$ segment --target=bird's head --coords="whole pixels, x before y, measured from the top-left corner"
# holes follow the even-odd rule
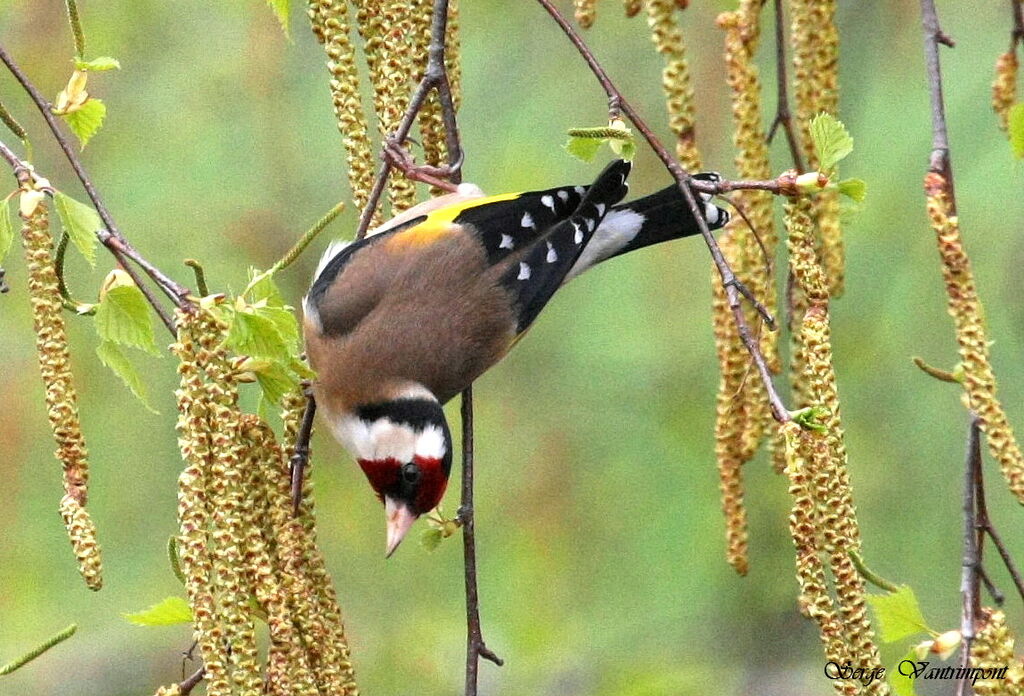
[[[360,406],[337,430],[338,436],[357,460],[377,496],[385,506],[387,530],[386,556],[390,556],[405,536],[416,519],[439,504],[446,490],[452,459],[452,446],[450,432],[441,405],[434,398],[403,398]]]

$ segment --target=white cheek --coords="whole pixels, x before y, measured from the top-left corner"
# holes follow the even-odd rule
[[[373,452],[368,458],[378,460],[393,458],[402,463],[412,461],[415,451],[415,434],[408,428],[385,419],[373,423],[369,429]]]
[[[339,418],[335,418],[328,416],[332,433],[337,441],[356,459],[368,459],[372,453],[373,444],[370,434],[369,424],[355,416],[346,416]]]
[[[442,459],[447,452],[447,446],[443,431],[438,426],[428,426],[418,435],[416,445],[416,454],[429,458]]]

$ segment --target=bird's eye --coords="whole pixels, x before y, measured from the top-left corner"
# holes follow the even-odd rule
[[[406,463],[402,469],[402,476],[405,481],[410,484],[414,484],[418,482],[421,476],[420,468],[413,463]]]

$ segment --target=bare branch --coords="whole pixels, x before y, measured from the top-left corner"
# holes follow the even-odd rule
[[[186,298],[190,293],[189,289],[174,281],[139,254],[120,232],[83,165],[73,145],[60,128],[48,102],[6,51],[0,45],[0,59],[30,97],[42,115],[55,139],[71,165],[107,230],[98,233],[99,238],[114,254],[123,266],[127,266],[126,259],[130,259],[142,269],[172,301],[179,308],[186,309],[192,305]],[[168,317],[165,311],[154,304],[162,319]],[[168,326],[174,334],[173,322]]]
[[[473,498],[473,471],[474,455],[472,386],[462,392],[461,411],[463,439],[462,498],[457,519],[463,530],[463,540],[467,621],[468,628],[465,685],[465,696],[477,695],[478,658],[482,657],[500,666],[504,662],[487,647],[483,639],[480,623],[476,565],[474,507]]]
[[[172,335],[176,335],[175,323],[152,290],[139,274],[128,262],[129,257],[126,253],[124,244],[105,229],[99,229],[96,233],[98,239],[107,247],[123,269],[128,273]],[[31,166],[16,156],[7,145],[0,141],[0,156],[9,163],[19,184],[23,188],[31,188],[33,184],[33,170]],[[49,189],[48,194],[52,195],[53,191]]]
[[[775,387],[771,373],[746,319],[740,299],[739,281],[725,259],[703,216],[692,189],[704,190],[700,184],[694,181],[678,161],[672,157],[638,113],[615,86],[604,69],[577,32],[559,11],[550,0],[537,0],[540,4],[556,22],[581,55],[609,98],[609,104],[627,116],[676,181],[678,187],[699,227],[720,275],[737,327],[738,334],[751,356],[764,384],[774,418],[780,423],[791,420],[789,413]],[[774,322],[774,317],[762,314],[763,318],[770,324]]]
[[[774,0],[775,20],[777,99],[776,114],[767,135],[768,142],[771,143],[778,127],[782,126],[795,167],[801,174],[805,170],[789,107],[788,90],[788,80],[786,64],[784,16],[782,0]]]

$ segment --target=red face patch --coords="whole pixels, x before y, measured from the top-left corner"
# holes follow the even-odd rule
[[[414,460],[421,470],[421,477],[414,501],[417,514],[425,513],[437,506],[440,502],[446,490],[447,480],[440,458],[430,458],[417,455]]]
[[[401,464],[397,459],[389,458],[381,460],[369,460],[359,459],[358,462],[363,471],[380,500],[383,501],[384,494],[395,486],[399,479]]]

